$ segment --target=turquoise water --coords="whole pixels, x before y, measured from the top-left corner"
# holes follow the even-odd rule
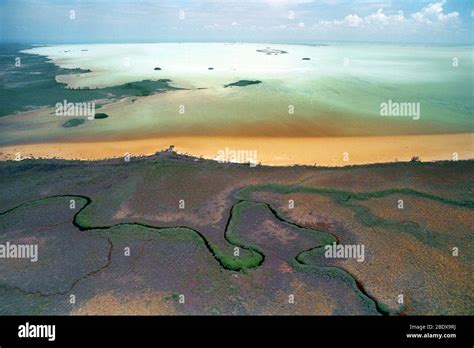
[[[319,80],[308,82],[314,101],[341,108],[368,119],[377,119],[380,115],[380,103],[390,100],[401,102],[415,102],[420,103],[421,114],[417,124],[411,125],[421,130],[425,126],[427,132],[473,131],[473,86],[474,76],[472,47],[434,46],[427,47],[359,44],[347,44],[330,48],[331,53],[323,58],[322,66],[334,66],[331,60],[340,60],[342,56],[349,57],[348,66],[343,66]]]
[[[123,104],[119,107],[103,106],[104,110],[110,117],[100,122],[86,122],[81,126],[68,129],[61,127],[64,119],[58,120],[51,112],[30,116],[18,123],[14,117],[1,122],[2,144],[50,141],[58,139],[101,139],[105,137],[132,138],[144,135],[158,135],[309,136],[397,135],[410,134],[436,134],[474,131],[473,114],[473,47],[449,46],[427,46],[380,44],[331,43],[326,46],[271,44],[243,44],[193,43],[178,44],[66,45],[34,48],[20,53],[27,63],[30,57],[48,57],[58,67],[37,58],[25,69],[2,69],[3,79],[0,86],[4,114],[47,106],[63,101],[66,86],[74,88],[100,88],[93,92],[68,90],[67,97],[78,102],[90,95],[97,99],[97,92],[135,81],[169,79],[172,85],[189,89],[185,93],[173,91],[142,99],[140,103]],[[381,104],[389,102],[416,104],[420,112],[417,118],[413,115],[386,117],[381,116]],[[263,83],[242,87],[223,88],[239,80],[259,80]],[[259,51],[268,47],[289,52],[285,54],[268,55]],[[186,104],[186,117],[179,117],[177,107]],[[45,92],[41,82],[46,78],[48,82],[47,98],[40,98]],[[290,106],[294,108],[294,113],[289,112]]]

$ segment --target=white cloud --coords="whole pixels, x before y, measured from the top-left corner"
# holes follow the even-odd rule
[[[315,1],[313,0],[261,0],[261,2],[265,3],[273,7],[283,7],[296,6],[300,4],[309,3],[311,3]]]
[[[405,18],[404,15],[403,11],[398,11],[398,14],[394,15],[387,15],[383,13],[382,9],[378,9],[378,11],[364,18],[364,21],[368,24],[376,24],[387,25],[395,23],[399,23],[403,22]]]
[[[452,12],[445,14],[443,6],[445,4],[445,0],[436,3],[432,3],[425,7],[421,9],[421,11],[413,14],[412,17],[417,22],[425,24],[430,24],[438,22],[443,22],[454,21],[458,20],[459,16],[459,12]]]
[[[445,0],[442,1],[428,4],[426,7],[406,18],[402,10],[395,14],[387,14],[380,8],[375,12],[365,17],[361,17],[356,14],[350,14],[346,16],[341,20],[320,21],[316,26],[335,27],[369,28],[374,27],[381,27],[393,25],[406,24],[414,28],[415,26],[424,25],[439,25],[439,26],[450,23],[456,24],[460,19],[457,11],[445,13],[443,6],[445,4]]]
[[[357,15],[354,15],[350,14],[344,18],[344,21],[351,27],[358,27],[363,21],[363,19]]]
[[[219,28],[219,24],[215,23],[213,24],[209,24],[204,26],[205,29],[217,29]]]
[[[388,15],[384,13],[382,9],[378,9],[378,11],[369,15],[365,17],[361,17],[356,14],[350,14],[346,16],[341,20],[324,21],[320,21],[318,24],[326,26],[339,26],[356,27],[360,27],[369,26],[375,24],[380,26],[381,25],[399,24],[405,20],[404,16],[403,11],[399,11],[397,15]]]

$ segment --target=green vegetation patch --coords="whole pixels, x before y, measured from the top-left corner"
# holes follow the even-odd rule
[[[104,88],[67,88],[65,84],[56,81],[56,75],[73,75],[90,73],[90,70],[60,68],[47,58],[39,55],[23,53],[19,51],[30,47],[22,45],[10,44],[8,45],[0,45],[1,54],[0,59],[0,66],[2,73],[2,80],[0,84],[0,117],[43,107],[53,107],[59,102],[65,101],[73,103],[82,103],[96,100],[140,96],[147,96],[156,93],[181,89],[170,85],[170,80],[166,79],[138,81]],[[21,66],[17,67],[14,63],[16,58],[21,58]]]
[[[263,255],[254,250],[246,250],[242,245],[240,248],[240,256],[236,257],[232,255],[235,255],[231,252],[225,252],[220,248],[213,244],[211,244],[215,256],[225,269],[236,271],[243,271],[247,269],[258,267],[262,263],[264,259]]]
[[[239,81],[232,83],[224,85],[224,88],[233,87],[243,87],[262,83],[262,81],[258,80],[239,80]]]

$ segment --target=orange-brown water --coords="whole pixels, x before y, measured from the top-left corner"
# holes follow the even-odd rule
[[[448,160],[474,158],[473,134],[460,132],[460,134],[351,137],[284,138],[264,137],[199,137],[195,136],[179,137],[162,137],[117,141],[65,142],[17,145],[0,147],[0,159],[14,159],[18,152],[22,158],[35,157],[99,160],[114,157],[122,157],[126,153],[136,156],[150,155],[174,145],[177,152],[215,160],[219,153],[232,153],[232,151],[252,151],[256,158],[256,162],[268,165],[279,165],[283,166],[296,164],[307,165],[336,166],[401,161],[408,161],[417,156],[423,161]],[[239,156],[245,161],[245,156]]]

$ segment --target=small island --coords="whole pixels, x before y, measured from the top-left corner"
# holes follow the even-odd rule
[[[62,127],[66,128],[70,128],[79,126],[85,123],[85,119],[81,119],[75,118],[67,121],[62,124]]]
[[[231,87],[243,87],[251,85],[263,83],[259,80],[239,80],[239,81],[232,83],[224,85],[224,88]]]
[[[271,47],[267,47],[264,49],[258,49],[255,51],[262,53],[266,53],[268,55],[272,55],[287,54],[288,52],[283,50],[275,49],[269,48]]]
[[[106,113],[96,113],[94,117],[94,119],[105,119],[109,117]]]

